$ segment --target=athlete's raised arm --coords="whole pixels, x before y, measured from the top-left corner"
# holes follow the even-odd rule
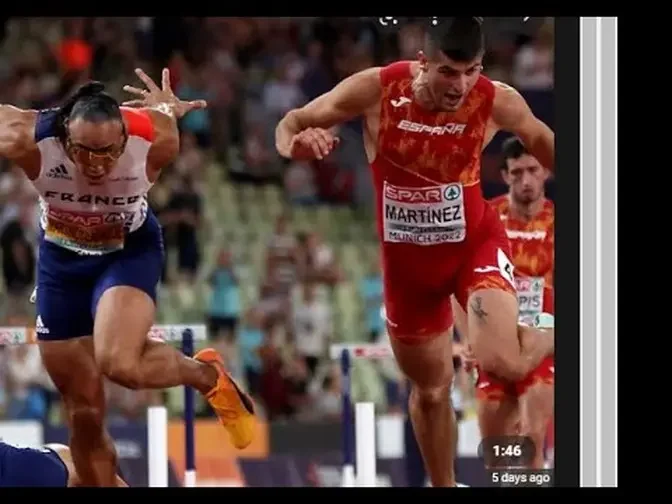
[[[162,168],[173,161],[179,153],[179,133],[177,121],[192,110],[207,107],[205,100],[183,101],[176,97],[171,88],[170,81],[170,75],[168,69],[163,69],[162,76],[162,85],[160,89],[156,84],[143,70],[138,68],[135,72],[145,85],[147,89],[141,89],[131,86],[124,86],[124,90],[143,98],[125,102],[121,105],[143,107],[152,119],[154,130],[154,139],[147,158],[148,179],[153,182],[157,180]]]
[[[22,163],[32,152],[38,152],[36,144],[34,140],[34,134],[36,111],[32,110],[24,110],[11,105],[0,105],[0,156],[19,163],[23,169],[27,171],[27,175],[30,177],[35,174],[28,173],[29,166],[23,166],[30,163]]]
[[[318,97],[301,108],[290,110],[276,127],[276,148],[279,154],[286,158],[309,160],[314,159],[321,159],[329,154],[339,141],[327,129],[362,115],[380,99],[381,93],[380,67],[373,67],[354,74],[341,81],[330,91]]]
[[[495,82],[495,96],[492,113],[492,119],[499,129],[510,132],[519,138],[530,153],[539,160],[541,164],[550,170],[554,170],[555,151],[554,146],[554,133],[547,125],[534,115],[524,98],[512,87],[500,82]]]

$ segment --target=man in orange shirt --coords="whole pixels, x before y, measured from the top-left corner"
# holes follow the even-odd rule
[[[539,324],[540,317],[550,321],[554,312],[553,270],[554,266],[554,204],[544,196],[544,188],[549,172],[537,159],[528,152],[518,138],[512,137],[505,141],[502,147],[503,156],[502,175],[509,188],[509,193],[489,201],[499,214],[511,244],[512,259],[519,306],[519,323],[532,326]],[[544,444],[552,422],[554,405],[554,356],[548,356],[524,380],[514,383],[504,381],[475,367],[479,420],[482,437],[513,435],[524,435],[531,438],[535,446],[534,458],[528,462],[532,468],[544,468]],[[456,326],[462,337],[466,337],[464,312],[454,305],[457,313]]]

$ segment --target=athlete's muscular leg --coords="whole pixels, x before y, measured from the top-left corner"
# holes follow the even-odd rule
[[[70,443],[72,458],[83,486],[116,486],[116,451],[111,438],[105,427],[105,397],[101,375],[95,363],[92,337],[88,336],[64,341],[40,341],[39,345],[44,365],[57,388],[62,396],[67,413],[70,430]]]
[[[470,343],[477,361],[483,370],[505,380],[515,383],[525,378],[548,355],[553,352],[553,332],[518,325],[518,303],[515,293],[497,288],[487,288],[473,291],[468,299],[468,331]]]
[[[154,301],[144,292],[131,286],[116,286],[105,290],[97,304],[94,327],[95,357],[103,373],[114,382],[131,389],[143,389],[166,388],[182,385],[190,385],[205,394],[214,387],[217,379],[216,370],[209,365],[184,356],[180,351],[170,345],[147,337],[154,320],[155,310]]]
[[[544,446],[549,424],[552,418],[554,409],[554,384],[538,381],[526,389],[526,390],[519,398],[522,415],[521,416],[521,430],[520,435],[531,438],[535,446],[535,454],[530,466],[531,469],[542,469],[545,463],[544,452]]]
[[[404,343],[415,338],[395,333],[395,329],[390,327],[390,339],[398,365],[411,382],[412,386],[409,398],[409,411],[414,430],[433,487],[455,486],[454,460],[456,451],[457,427],[455,415],[452,405],[450,392],[454,371],[452,363],[452,342],[449,330],[435,335],[423,335],[422,342]]]
[[[482,438],[518,435],[521,412],[518,400],[514,393],[515,389],[501,382],[491,383],[488,377],[480,376],[476,385],[477,389],[476,394],[479,429]],[[453,296],[451,299],[455,323],[457,329],[465,340],[468,340],[468,318],[464,310]]]
[[[518,400],[515,396],[505,393],[495,396],[487,396],[483,394],[479,394],[477,398],[477,409],[479,429],[482,439],[509,436],[515,436],[519,435],[519,426],[521,417],[521,413]]]

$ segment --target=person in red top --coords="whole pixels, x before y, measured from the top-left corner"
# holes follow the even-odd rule
[[[508,193],[489,201],[499,214],[511,244],[514,275],[518,298],[520,324],[535,325],[535,319],[543,314],[554,315],[554,204],[545,198],[544,186],[549,174],[542,164],[529,152],[518,138],[511,137],[502,144],[504,161],[502,168],[503,177],[509,188]],[[479,403],[478,412],[482,437],[524,435],[531,438],[535,446],[534,458],[528,461],[530,468],[538,469],[544,466],[544,450],[545,440],[553,417],[554,399],[554,356],[548,356],[524,379],[514,384],[503,381],[476,366],[476,395]],[[457,327],[462,337],[468,336],[464,313],[455,305]]]
[[[517,324],[518,308],[508,238],[496,212],[483,198],[480,183],[481,152],[499,129],[515,133],[546,166],[554,166],[554,133],[534,115],[520,94],[508,85],[491,81],[481,73],[485,46],[480,17],[454,18],[431,29],[417,61],[399,61],[384,67],[370,68],[349,76],[327,93],[285,115],[276,128],[276,148],[282,157],[300,160],[324,159],[340,141],[328,129],[362,115],[364,122],[364,142],[374,179],[378,229],[382,244],[385,308],[391,343],[397,362],[412,384],[408,407],[416,436],[433,486],[455,486],[456,422],[449,394],[453,378],[451,329],[453,322],[451,293],[468,312],[470,339],[476,359],[483,369],[514,383],[524,377],[554,350],[552,334]]]

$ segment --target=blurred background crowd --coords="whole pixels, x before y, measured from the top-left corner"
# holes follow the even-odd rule
[[[209,108],[193,112],[181,121],[181,153],[150,192],[150,201],[163,226],[167,257],[159,298],[159,323],[207,323],[210,342],[226,355],[228,366],[254,396],[267,420],[299,419],[304,421],[337,418],[340,412],[339,369],[328,359],[328,344],[340,341],[385,342],[382,312],[382,283],[372,209],[372,188],[358,120],[340,127],[341,146],[326,160],[313,163],[285,162],[274,149],[274,127],[284,113],[329,90],[336,82],[361,69],[402,59],[414,59],[421,46],[426,20],[407,20],[395,29],[383,29],[376,18],[126,18],[0,18],[0,102],[31,109],[55,106],[77,86],[90,79],[104,81],[110,94],[124,100],[123,84],[137,84],[133,69],[139,66],[156,78],[163,66],[170,68],[173,90],[183,99],[207,99]],[[0,326],[34,326],[34,307],[27,302],[35,281],[38,210],[36,193],[17,167],[0,159]],[[532,36],[521,23],[504,23],[489,35],[485,75],[508,82],[522,91],[535,112],[552,125],[553,25],[549,19]],[[62,415],[58,396],[42,367],[36,345],[0,348],[0,419],[37,419],[60,424]],[[353,398],[374,401],[380,411],[401,411],[406,387],[394,362],[356,362],[353,379]],[[164,401],[173,415],[182,414],[182,393],[177,389],[164,392],[131,391],[109,384],[110,422],[119,424],[144,418],[146,405]],[[505,191],[498,173],[498,136],[483,156],[483,188],[488,198]],[[456,379],[455,400],[465,414],[469,414],[472,398],[470,378],[461,372]],[[198,414],[210,415],[202,403]]]

